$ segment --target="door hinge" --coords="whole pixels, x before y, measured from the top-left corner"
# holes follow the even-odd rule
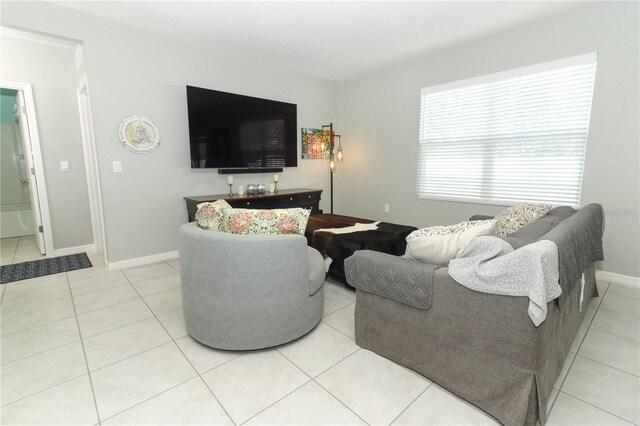
[[[33,166],[30,170],[31,174],[34,175],[35,175],[35,169]]]
[[[24,115],[25,113],[26,115],[27,111],[25,106],[21,106],[21,111]]]
[[[39,230],[40,233],[43,233],[43,226],[39,226],[38,230]]]

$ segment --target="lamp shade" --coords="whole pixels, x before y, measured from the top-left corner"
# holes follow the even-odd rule
[[[342,163],[344,159],[344,156],[341,144],[341,135],[334,135],[334,144],[336,138],[338,143],[337,149],[334,151],[336,154],[336,160],[338,163]]]

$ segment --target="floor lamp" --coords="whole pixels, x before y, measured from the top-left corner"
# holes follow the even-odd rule
[[[334,134],[333,129],[333,124],[331,123],[328,125],[322,125],[322,131],[323,143],[325,136],[325,132],[328,132],[328,138],[327,149],[329,153],[330,181],[330,213],[333,214],[333,175],[336,169],[336,163],[341,163],[343,160],[343,153],[341,143],[341,135]],[[338,138],[338,146],[336,150],[335,142]]]

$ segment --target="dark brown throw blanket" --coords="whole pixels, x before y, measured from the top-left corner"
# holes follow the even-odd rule
[[[331,214],[321,214],[310,216],[309,218],[305,232],[305,236],[308,241],[308,245],[316,249],[325,257],[327,256],[326,252],[330,242],[334,234],[327,232],[314,232],[320,229],[335,228],[342,228],[352,226],[358,223],[373,223],[373,220],[364,219],[347,216]]]
[[[305,233],[309,246],[315,248],[325,257],[329,257],[333,260],[328,272],[331,277],[346,284],[344,269],[344,260],[358,250],[371,250],[396,255],[404,254],[406,247],[406,237],[417,228],[414,227],[383,222],[378,223],[378,230],[361,231],[343,234],[334,234],[322,231],[316,233],[317,229],[336,228],[342,228],[355,225],[357,223],[373,223],[373,220],[352,217],[348,216],[327,214],[310,216]]]

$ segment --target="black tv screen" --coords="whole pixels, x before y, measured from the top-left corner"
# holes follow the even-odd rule
[[[187,98],[191,164],[191,168],[258,168],[291,167],[297,166],[297,105],[288,103],[200,88],[187,86]]]

